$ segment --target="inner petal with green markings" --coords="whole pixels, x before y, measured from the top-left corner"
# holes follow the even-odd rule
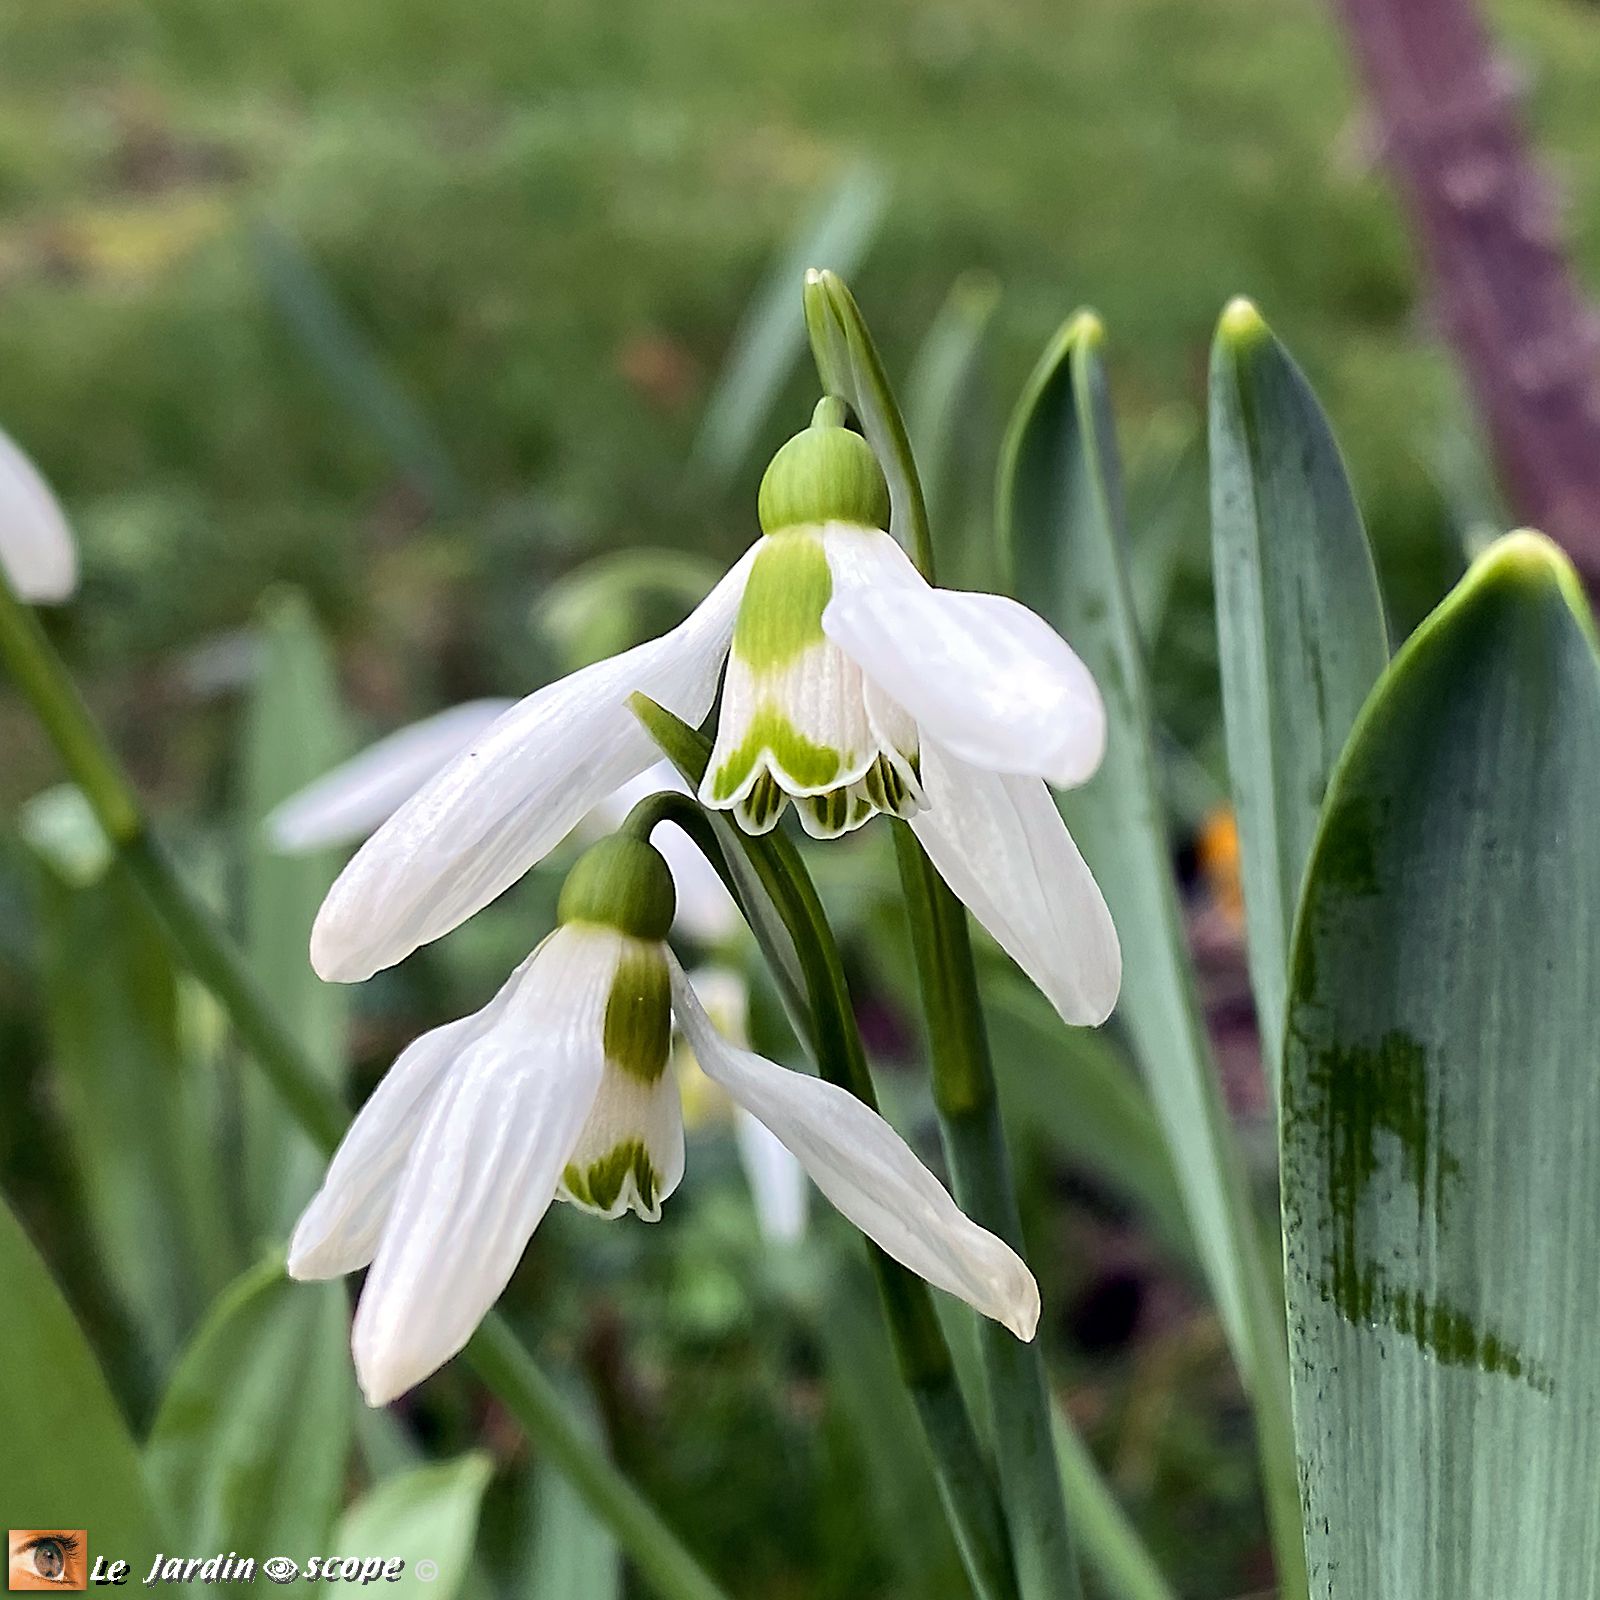
[[[828,839],[860,826],[879,810],[909,818],[922,804],[916,724],[900,708],[872,690],[857,664],[825,635],[821,618],[834,592],[830,560],[849,562],[853,546],[887,538],[880,530],[837,522],[822,525],[794,525],[766,535],[752,566],[734,630],[715,745],[699,795],[705,805],[734,812],[745,830],[760,834],[774,827],[792,798],[804,826],[814,836]]]

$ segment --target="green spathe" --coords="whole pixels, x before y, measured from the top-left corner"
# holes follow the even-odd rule
[[[795,526],[845,522],[872,528],[887,528],[890,516],[889,492],[885,477],[867,440],[843,426],[843,402],[828,396],[817,405],[812,424],[781,447],[768,467],[759,490],[758,513],[762,531],[770,535]]]
[[[559,923],[583,922],[611,928],[642,940],[660,941],[667,936],[675,910],[675,892],[671,873],[664,859],[647,841],[620,834],[606,838],[586,851],[569,873],[558,901],[557,915]]]

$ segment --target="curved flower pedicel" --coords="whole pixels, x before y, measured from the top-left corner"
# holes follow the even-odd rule
[[[358,1115],[292,1238],[288,1269],[297,1278],[325,1278],[370,1265],[351,1338],[359,1380],[370,1404],[384,1404],[428,1375],[461,1348],[508,1281],[533,1231],[555,1198],[609,1218],[628,1210],[654,1221],[684,1173],[684,1142],[676,1081],[667,1070],[674,1016],[706,1074],[789,1148],[837,1209],[903,1265],[1031,1340],[1039,1314],[1038,1287],[1010,1247],[968,1219],[889,1125],[846,1091],[744,1051],[718,1033],[664,941],[673,913],[672,879],[664,859],[648,843],[619,834],[591,848],[575,867],[560,896],[559,925],[480,1012],[426,1034],[407,1049]]]
[[[700,798],[760,830],[792,801],[813,833],[838,834],[882,810],[906,816],[943,878],[1071,1023],[1098,1023],[1111,1011],[1120,983],[1120,953],[1108,911],[1044,784],[1080,784],[1098,765],[1105,737],[1104,709],[1088,670],[1044,621],[1010,599],[931,588],[885,530],[889,493],[867,442],[843,427],[841,403],[824,399],[811,425],[777,454],[761,487],[762,536],[683,624],[661,637],[576,672],[519,702],[388,820],[359,851],[329,893],[312,932],[312,963],[327,980],[358,982],[456,927],[510,886],[599,801],[658,759],[655,747],[626,704],[639,691],[693,724],[710,710],[725,661],[729,668],[716,746]]]
[[[4,431],[0,429],[0,565],[20,598],[34,603],[68,600],[77,587],[78,569],[76,545],[59,502],[35,466]]]

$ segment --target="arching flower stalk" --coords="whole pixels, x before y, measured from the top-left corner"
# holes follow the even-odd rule
[[[370,1404],[383,1404],[425,1377],[461,1348],[506,1284],[531,1234],[555,1198],[611,1219],[627,1211],[654,1221],[684,1174],[683,1128],[676,1081],[666,1069],[674,1018],[706,1073],[790,1150],[836,1208],[904,1266],[1030,1340],[1039,1316],[1038,1286],[1009,1246],[968,1219],[887,1122],[842,1088],[774,1064],[730,1042],[715,1028],[664,940],[674,912],[671,871],[651,844],[619,834],[589,849],[570,874],[559,903],[558,925],[481,1012],[425,1034],[405,1051],[353,1123],[292,1237],[288,1270],[298,1278],[326,1278],[370,1266],[351,1336],[358,1377]]]
[[[888,533],[888,488],[867,442],[844,427],[841,402],[824,399],[810,426],[778,452],[761,486],[761,537],[678,629],[549,685],[512,707],[383,825],[353,859],[328,895],[312,933],[312,963],[325,979],[358,982],[449,931],[499,895],[548,852],[599,800],[654,763],[658,753],[626,704],[639,691],[691,724],[706,717],[727,667],[716,745],[699,798],[760,832],[793,803],[809,832],[831,838],[884,811],[906,818],[945,881],[1071,1023],[1098,1023],[1111,1011],[1120,983],[1120,952],[1107,909],[1045,786],[1082,784],[1097,769],[1106,736],[1103,706],[1088,669],[1042,619],[1008,598],[931,588]]]

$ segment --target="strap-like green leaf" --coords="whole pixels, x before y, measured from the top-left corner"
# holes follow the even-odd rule
[[[346,1300],[340,1284],[294,1284],[284,1276],[281,1261],[270,1260],[245,1273],[219,1297],[174,1373],[146,1446],[146,1462],[151,1480],[185,1551],[294,1555],[328,1533],[341,1503],[356,1397],[348,1350]]]
[[[252,699],[244,751],[245,941],[251,967],[277,1012],[330,1085],[342,1084],[347,996],[340,985],[321,982],[306,957],[312,921],[339,867],[336,851],[286,857],[271,849],[262,820],[282,801],[328,771],[346,754],[334,667],[316,621],[302,595],[291,591],[274,595],[263,608],[260,667]],[[248,1223],[262,1238],[277,1237],[289,1228],[317,1186],[324,1162],[266,1082],[253,1076],[244,1081],[243,1178]]]
[[[421,1600],[455,1600],[467,1578],[483,1496],[494,1467],[488,1455],[476,1451],[453,1460],[420,1466],[383,1480],[347,1510],[329,1543],[331,1551],[348,1558],[404,1560],[404,1567],[397,1578],[381,1580],[382,1594]]]
[[[1301,1546],[1281,1311],[1249,1200],[1240,1156],[1221,1098],[1184,944],[1152,744],[1152,716],[1127,569],[1122,493],[1097,319],[1086,312],[1072,319],[1049,345],[1013,416],[1002,456],[997,515],[1012,561],[1014,595],[1049,619],[1083,656],[1103,691],[1109,724],[1106,760],[1090,784],[1060,797],[1062,810],[1100,883],[1118,930],[1125,959],[1121,1014],[1133,1039],[1169,1145],[1201,1259],[1256,1414],[1283,1595],[1304,1593],[1298,1566]]]
[[[1268,1078],[1277,1087],[1289,947],[1294,911],[1327,782],[1361,706],[1388,659],[1387,633],[1375,571],[1357,507],[1327,420],[1302,373],[1248,301],[1231,303],[1219,324],[1212,351],[1210,433],[1214,586],[1230,774],[1240,836],[1250,969]]]
[[[1600,1194],[1600,849],[1594,798],[1600,778],[1600,667],[1587,608],[1566,559],[1539,537],[1518,534],[1494,545],[1398,655],[1364,711],[1331,786],[1296,926],[1284,1063],[1283,1184],[1296,1415],[1315,1591],[1349,1600],[1494,1600],[1600,1596],[1600,1278],[1593,1259]]]
[[[8,1522],[19,1526],[89,1530],[92,1556],[98,1551],[129,1561],[142,1577],[165,1540],[141,1470],[140,1459],[94,1357],[62,1295],[7,1204],[0,1199],[0,1503]]]

